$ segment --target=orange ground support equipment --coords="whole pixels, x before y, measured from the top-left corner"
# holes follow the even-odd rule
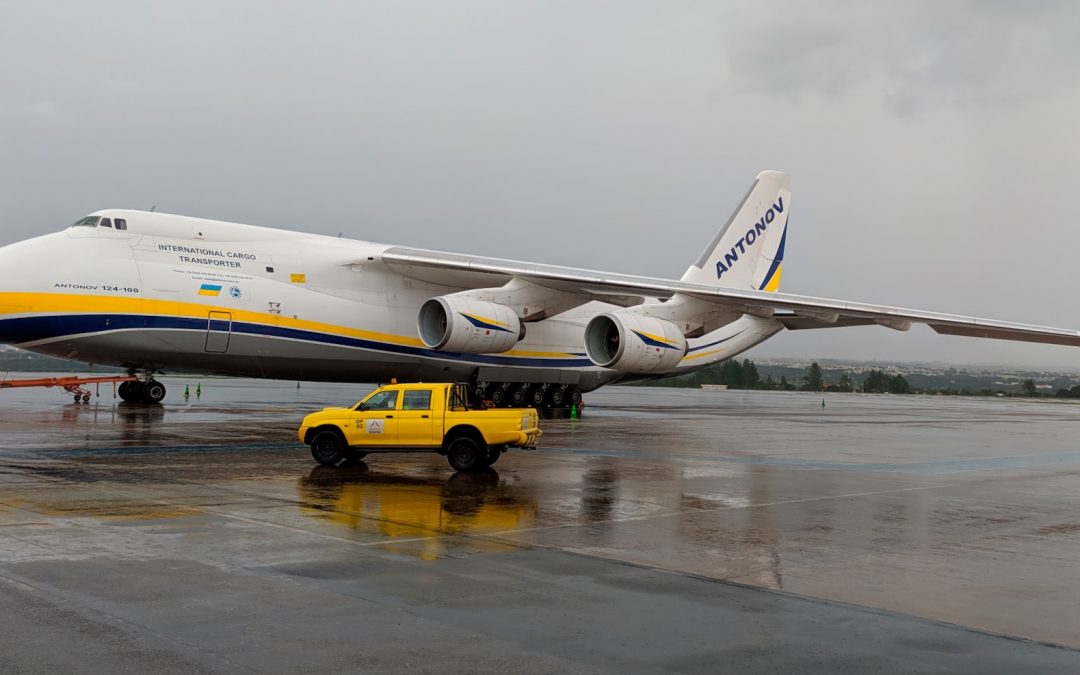
[[[95,376],[89,377],[64,376],[55,377],[20,379],[8,379],[0,380],[0,389],[11,388],[40,387],[59,387],[73,395],[76,402],[88,403],[91,397],[92,392],[82,386],[92,384],[111,383],[115,386],[118,383],[138,380],[133,376]]]

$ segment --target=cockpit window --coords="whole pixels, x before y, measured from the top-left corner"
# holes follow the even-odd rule
[[[112,228],[112,222],[110,218],[102,218],[99,224],[100,227],[105,227]]]
[[[127,226],[126,219],[117,218],[113,220],[115,224],[115,229],[120,230],[126,230]]]
[[[73,224],[73,227],[96,227],[101,217],[95,216],[88,216],[79,220]]]

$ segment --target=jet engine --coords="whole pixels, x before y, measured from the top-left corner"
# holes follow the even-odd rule
[[[421,307],[418,317],[418,329],[421,340],[428,348],[453,352],[479,354],[504,352],[512,348],[525,334],[524,326],[512,308],[501,305],[462,297],[442,296],[429,299]]]
[[[642,373],[656,372],[674,369],[687,353],[688,344],[681,330],[674,324],[665,320],[618,311],[598,315],[588,323],[585,333],[585,347],[587,355],[596,365],[627,372]]]

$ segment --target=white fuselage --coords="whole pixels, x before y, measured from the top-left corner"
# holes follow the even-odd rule
[[[466,380],[567,383],[586,391],[629,377],[624,373],[594,366],[585,353],[582,336],[589,318],[616,307],[595,301],[527,326],[527,334],[512,350],[497,354],[459,354],[428,349],[418,337],[417,313],[426,299],[463,290],[402,274],[380,260],[386,245],[156,213],[109,210],[94,215],[125,219],[127,230],[99,227],[76,227],[0,248],[0,341],[45,354],[153,372],[198,372],[240,376],[333,381]],[[676,369],[659,375],[687,372],[742,352],[782,329],[777,321],[745,316],[689,343],[690,350]]]

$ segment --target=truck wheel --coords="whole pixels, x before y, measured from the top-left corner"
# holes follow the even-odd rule
[[[324,466],[335,466],[345,457],[346,451],[344,440],[337,432],[326,430],[316,433],[311,442],[311,453],[316,462]]]
[[[351,449],[349,449],[344,453],[345,465],[353,465],[362,462],[363,458],[367,456],[368,453]]]
[[[486,456],[486,448],[469,436],[461,436],[450,442],[447,448],[447,458],[451,466],[457,471],[467,471],[484,467]]]

